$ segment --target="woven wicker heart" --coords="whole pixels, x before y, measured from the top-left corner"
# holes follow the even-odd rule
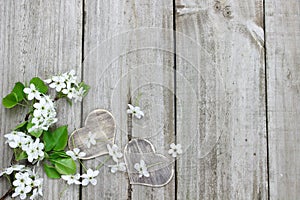
[[[82,151],[86,153],[86,156],[80,159],[91,159],[108,153],[107,148],[107,144],[113,144],[115,135],[115,127],[116,129],[115,121],[111,113],[105,110],[99,109],[91,112],[86,119],[85,123],[85,127],[79,129],[74,131],[71,135],[69,139],[69,148],[71,149],[78,148]]]
[[[165,185],[169,183],[173,176],[174,172],[173,168],[170,163],[172,162],[168,158],[163,155],[156,153],[154,147],[148,140],[142,139],[132,139],[126,146],[124,152],[124,157],[127,168],[130,181],[131,184],[136,184],[154,187],[160,187]],[[147,169],[150,175],[149,177],[142,176],[142,177],[139,176],[139,172],[134,168],[135,163],[140,163],[141,159],[145,162],[148,169]]]

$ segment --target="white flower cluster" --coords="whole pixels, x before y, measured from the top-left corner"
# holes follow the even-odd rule
[[[39,195],[43,197],[42,189],[43,179],[38,177],[35,173],[28,168],[27,167],[26,169],[24,165],[15,165],[5,169],[4,171],[0,173],[0,176],[4,175],[2,174],[11,175],[14,171],[16,172],[15,177],[15,179],[12,184],[15,187],[14,192],[12,195],[13,198],[19,196],[21,200],[22,199],[26,199],[28,195],[30,195],[30,199],[36,199]]]
[[[126,166],[124,162],[119,162],[119,159],[123,157],[123,154],[122,154],[120,149],[119,148],[116,144],[113,144],[111,147],[108,143],[107,146],[107,147],[109,155],[111,156],[113,160],[116,164],[114,165],[109,165],[110,168],[112,173],[116,173],[118,171],[122,171],[122,172],[126,171]]]
[[[57,122],[56,114],[57,115],[55,108],[55,105],[53,101],[49,96],[45,95],[43,95],[38,102],[33,105],[34,109],[33,113],[33,117],[31,121],[31,123],[34,125],[28,130],[31,134],[31,132],[37,132],[43,130],[47,131],[51,125]]]
[[[86,186],[90,183],[93,185],[95,185],[97,184],[97,180],[94,178],[99,175],[99,171],[97,170],[88,169],[86,174],[80,175],[81,174],[69,175],[62,175],[61,178],[65,180],[69,185],[74,184]],[[82,152],[81,153],[79,148],[75,148],[71,151],[67,151],[66,154],[68,155],[74,160],[80,159],[86,155],[86,153]],[[83,179],[81,183],[80,181],[80,177],[81,178]]]
[[[57,92],[61,92],[66,95],[70,99],[74,99],[75,102],[80,101],[82,101],[82,99],[86,91],[85,91],[83,87],[80,87],[79,83],[77,79],[77,76],[75,76],[75,72],[76,71],[72,70],[70,72],[62,74],[63,75],[57,76],[51,76],[53,77],[44,81],[48,84],[49,84],[49,87],[52,88],[56,89]]]
[[[24,94],[25,92],[28,96],[28,100],[32,100],[35,99],[39,101],[33,105],[34,109],[33,118],[30,122],[34,125],[28,130],[31,134],[31,132],[37,132],[43,130],[48,130],[49,126],[57,122],[56,115],[55,107],[52,99],[48,96],[40,93],[36,88],[34,84],[30,84],[29,88],[24,88]]]
[[[99,172],[100,171],[96,170],[88,169],[86,173],[80,176],[80,174],[70,175],[64,175],[60,176],[63,177],[61,178],[67,181],[67,184],[72,185],[70,184],[75,184],[79,185],[80,184],[84,186],[86,186],[90,184],[95,185],[97,184],[97,180],[94,178],[98,176]],[[82,178],[82,182],[80,182],[80,178]]]
[[[22,132],[20,132],[14,131],[10,133],[3,136],[8,139],[7,140],[6,143],[8,143],[11,148],[16,149],[14,148],[19,148],[26,152],[26,153],[28,156],[28,161],[32,163],[35,160],[42,160],[44,157],[44,153],[43,148],[44,150],[44,144],[42,143],[40,143],[40,139],[38,138],[34,141],[31,137]]]

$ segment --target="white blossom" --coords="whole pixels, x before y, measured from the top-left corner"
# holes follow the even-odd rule
[[[111,167],[111,172],[113,173],[117,173],[115,172],[120,171],[125,172],[126,171],[126,167],[125,163],[121,162],[122,163],[118,163],[115,165],[109,165],[110,169]]]
[[[86,154],[85,152],[80,152],[80,149],[79,148],[75,148],[71,151],[67,151],[66,154],[70,156],[73,160],[76,160],[81,158],[87,155]]]
[[[22,132],[18,132],[14,131],[12,133],[8,134],[5,135],[5,136],[8,140],[5,142],[8,143],[11,148],[19,148],[26,152],[28,161],[32,163],[35,159],[42,160],[44,157],[44,153],[43,148],[44,150],[44,145],[41,141],[40,143],[40,139],[38,138],[34,141],[31,137]]]
[[[43,196],[42,188],[42,184],[41,183],[38,187],[33,189],[32,194],[30,197],[31,200],[38,198],[38,196]]]
[[[37,189],[41,187],[43,182],[43,179],[42,178],[39,178],[35,179],[31,179],[30,183],[27,185],[30,186],[32,188],[37,188]]]
[[[80,176],[80,174],[76,174],[74,175],[62,175],[61,178],[66,181],[67,181],[68,186],[69,185],[74,184],[81,184],[80,180],[79,182]]]
[[[88,149],[89,148],[93,145],[96,145],[96,142],[95,137],[96,137],[94,133],[89,132],[88,135],[87,142],[86,140],[87,144]]]
[[[52,79],[53,82],[48,86],[51,88],[55,88],[57,92],[59,92],[66,87],[65,78],[62,76],[53,76]]]
[[[43,184],[41,184],[38,188],[38,194],[41,196],[43,196]]]
[[[44,148],[44,144],[39,142],[41,141],[39,139],[38,137],[35,142],[30,144],[28,150],[26,152],[28,156],[28,160],[29,162],[33,162],[33,160],[37,159],[42,160],[44,158],[44,154],[43,150]]]
[[[22,132],[14,131],[12,132],[3,136],[6,138],[7,138],[6,144],[7,142],[11,148],[26,148],[27,145],[32,141],[31,137]]]
[[[145,160],[140,160],[140,163],[135,163],[134,167],[139,173],[139,177],[144,177],[142,176],[148,177],[150,176],[149,171],[148,173],[147,167],[144,161]]]
[[[70,99],[77,97],[77,92],[75,88],[70,86],[71,87],[68,87],[62,90],[62,93],[68,95],[66,96]]]
[[[98,170],[93,171],[92,169],[88,169],[86,174],[83,174],[81,177],[83,178],[82,183],[83,186],[87,186],[90,182],[92,185],[96,185],[97,183],[97,179],[96,181],[95,177],[98,176],[99,172]]]
[[[21,200],[22,199],[26,199],[27,195],[31,190],[31,187],[29,186],[26,186],[22,187],[17,187],[16,186],[15,191],[12,195],[13,198],[19,196]]]
[[[76,90],[76,96],[75,94],[74,98],[75,104],[77,101],[81,102],[83,98],[86,91],[83,87],[80,87],[80,88]]]
[[[51,101],[47,101],[45,98],[41,98],[39,102],[34,104],[33,107],[35,108],[34,113],[33,112],[34,117],[45,116],[47,116],[48,113],[51,112],[52,107],[52,103]]]
[[[33,100],[34,98],[38,100],[42,99],[41,98],[41,94],[36,88],[34,84],[30,84],[29,88],[25,88],[23,89],[24,93],[28,95],[28,100]]]
[[[55,105],[50,97],[46,95],[43,95],[40,100],[40,101],[36,103],[33,105],[34,109],[33,113],[33,117],[31,121],[31,123],[34,125],[28,130],[31,134],[31,132],[36,132],[44,130],[47,131],[51,125],[57,122],[56,114]]]
[[[19,196],[21,200],[27,198],[27,195],[32,192],[30,199],[35,199],[39,196],[38,195],[42,196],[42,189],[43,179],[38,177],[38,175],[34,173],[31,169],[27,168],[23,168],[17,167],[21,170],[19,172],[15,174],[15,181],[13,181],[13,186],[15,187],[15,191],[12,196],[12,197],[16,197]]]
[[[127,111],[128,114],[131,114],[134,115],[137,119],[141,119],[144,115],[144,113],[145,112],[141,111],[140,107],[131,105],[132,104],[128,104],[129,109]]]
[[[48,84],[50,84],[49,87],[54,88],[55,88],[57,92],[61,92],[67,96],[67,98],[72,99],[74,99],[75,103],[78,101],[82,101],[82,97],[83,98],[86,91],[80,84],[77,79],[78,79],[76,75],[74,70],[71,70],[70,72],[62,74],[63,75],[58,76],[54,76],[51,78],[44,81]]]
[[[30,200],[34,200],[34,199],[38,198],[39,195],[38,190],[36,187],[32,192],[32,195],[30,196]]]
[[[25,133],[16,131],[13,131],[10,133],[3,136],[9,140],[13,140],[17,137],[22,137],[26,135]]]
[[[7,140],[6,143],[8,143],[11,148],[15,148],[22,147],[22,137],[18,136],[20,137],[13,137],[15,138],[11,140]]]
[[[65,78],[67,86],[67,87],[71,87],[72,83],[73,84],[78,87],[78,85],[77,76],[75,76],[76,72],[75,74],[75,70],[71,70],[70,72],[66,73],[65,72],[62,76]]]
[[[22,173],[23,172],[19,172],[15,174],[15,176],[16,180],[14,182],[13,180],[13,185],[16,187],[25,187],[25,185],[29,185],[32,179],[29,177],[29,173],[28,172]]]
[[[183,152],[180,144],[177,144],[177,145],[173,143],[171,145],[170,143],[170,148],[168,152],[171,156],[175,158],[176,157],[178,157],[176,156],[183,153],[181,152]]]
[[[107,147],[109,155],[110,155],[115,162],[118,162],[118,159],[121,158],[122,158],[123,154],[122,154],[120,149],[119,148],[116,144],[113,144],[111,147],[108,143],[107,146]]]
[[[6,168],[2,173],[1,171],[0,176],[2,176],[4,174],[9,175],[13,173],[11,172],[18,171],[22,171],[20,170],[24,169],[25,165],[13,165],[13,166]]]

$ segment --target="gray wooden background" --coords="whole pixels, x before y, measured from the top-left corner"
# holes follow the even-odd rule
[[[0,0],[0,56],[1,96],[7,95],[16,81],[29,81],[31,77],[38,76],[46,78],[50,75],[74,69],[92,88],[84,102],[71,107],[62,101],[59,106],[60,124],[69,124],[69,132],[81,126],[88,113],[96,108],[104,108],[113,112],[118,124],[117,143],[124,146],[130,137],[149,137],[160,153],[173,141],[186,145],[185,152],[174,164],[176,173],[170,184],[161,188],[153,188],[141,186],[129,186],[126,174],[111,175],[108,168],[101,169],[97,187],[85,187],[73,186],[66,188],[64,182],[45,178],[44,199],[134,199],[139,200],[184,199],[282,199],[289,200],[298,199],[300,195],[299,131],[300,127],[300,63],[298,45],[300,45],[300,2],[296,0],[222,0],[218,2],[211,0],[62,0],[56,1]],[[1,136],[0,141],[0,168],[8,167],[12,152],[5,143],[3,135],[11,130],[15,124],[23,119],[26,111],[19,109],[12,111],[1,108],[0,127]],[[134,121],[130,127],[125,110],[127,102],[137,97],[137,90],[142,92],[141,105],[154,115],[147,127]],[[0,195],[4,194],[9,186],[5,179],[0,179]],[[95,167],[100,161],[96,159],[85,162],[88,167]],[[159,46],[166,46],[165,49],[150,48],[154,42]],[[167,31],[156,31],[160,29],[177,30],[177,34]],[[96,53],[84,62],[85,58],[96,49]],[[155,32],[145,29],[141,32],[134,31],[152,27]],[[147,84],[147,82],[156,82],[161,84]]]

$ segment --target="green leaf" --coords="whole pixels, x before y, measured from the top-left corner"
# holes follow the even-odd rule
[[[16,161],[21,161],[19,160],[27,159],[28,156],[27,156],[26,152],[22,151],[24,150],[18,149],[14,149],[14,154]]]
[[[40,130],[36,132],[30,132],[31,135],[37,138],[38,138],[43,134],[43,130]]]
[[[49,156],[47,152],[44,152],[44,157],[45,159],[49,159]]]
[[[55,145],[56,146],[52,149],[56,151],[64,150],[67,145],[68,139],[68,133],[67,126],[62,126],[58,128],[53,132],[53,136],[56,140]]]
[[[51,160],[55,160],[59,158],[67,158],[71,157],[67,155],[66,152],[62,151],[53,151],[55,152],[51,152],[49,155],[49,159]]]
[[[30,132],[31,135],[37,138],[38,138],[42,135],[43,131],[44,130],[40,130],[36,132]],[[33,128],[34,124],[30,122],[28,122],[27,127],[26,127],[28,131],[32,126]]]
[[[58,92],[56,96],[58,99],[64,98],[68,96],[67,95],[62,93],[63,92]]]
[[[79,89],[80,88],[82,87],[84,90],[85,91],[83,96],[86,96],[89,90],[90,90],[90,86],[86,84],[83,82],[82,81],[79,85]]]
[[[71,100],[67,98],[66,100],[69,105],[72,106],[72,101]]]
[[[56,169],[58,173],[62,174],[67,175],[75,174],[76,172],[76,164],[72,158],[59,158],[61,159],[51,160],[54,164],[55,168]]]
[[[21,82],[17,82],[14,87],[12,91],[12,92],[16,94],[18,102],[20,102],[24,99],[25,95],[25,93],[23,91],[25,87]]]
[[[26,121],[18,125],[13,129],[16,131],[25,131],[27,128],[27,123],[29,122]]]
[[[68,140],[68,133],[67,126],[62,126],[58,128],[53,132],[52,133],[48,132],[45,132],[43,138],[45,146],[45,151],[48,152],[52,150],[59,151],[64,150],[67,144]]]
[[[46,84],[41,79],[37,77],[35,77],[31,79],[30,82],[30,83],[35,85],[36,88],[40,93],[45,94],[48,92],[48,88]]]
[[[16,94],[13,92],[7,95],[7,96],[3,98],[2,103],[5,108],[11,108],[15,107],[18,103],[18,99]]]
[[[56,171],[55,167],[45,164],[44,165],[44,170],[48,177],[54,179],[59,179],[61,177],[57,170]]]
[[[52,150],[54,148],[55,144],[55,139],[52,134],[53,133],[48,132],[50,131],[45,131],[43,135],[43,139],[45,147],[45,151],[48,152]]]

